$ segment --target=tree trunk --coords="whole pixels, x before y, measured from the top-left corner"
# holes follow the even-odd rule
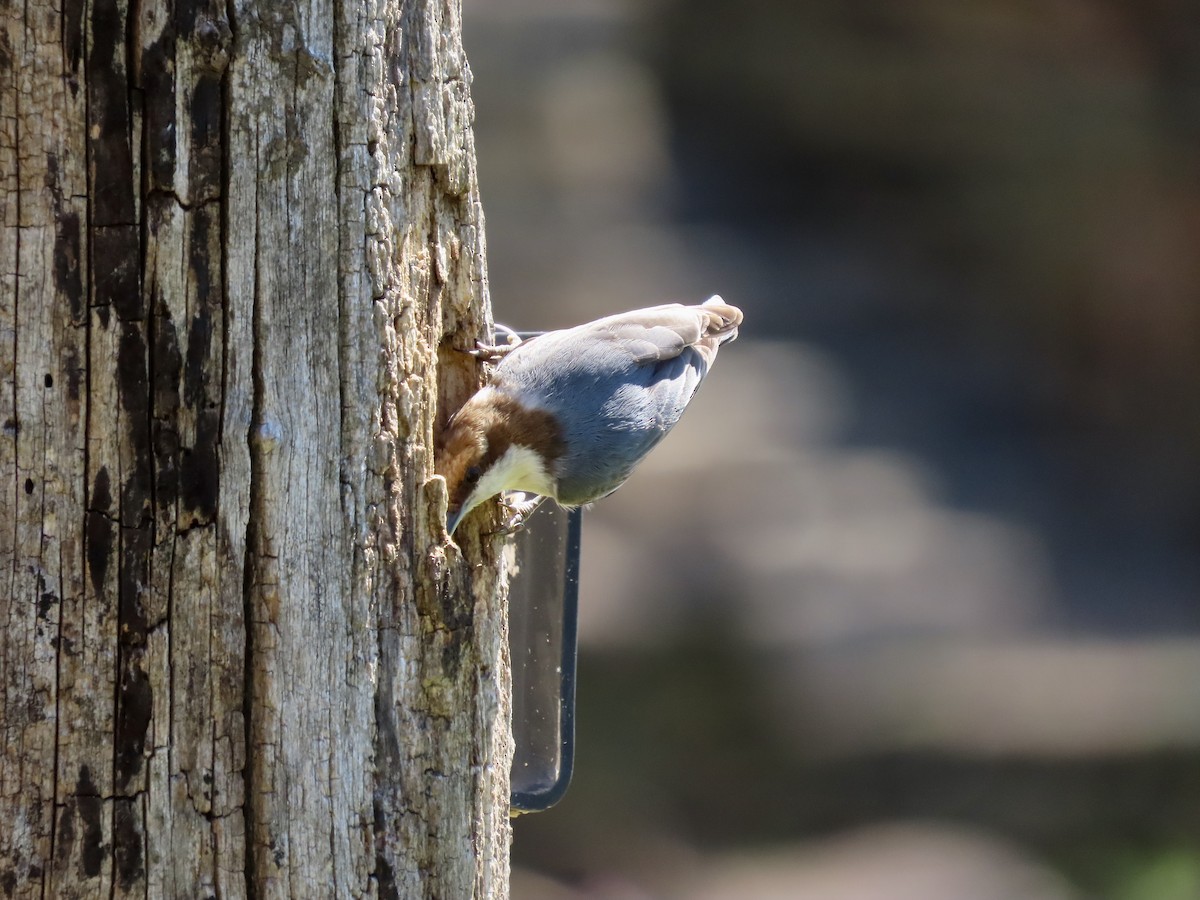
[[[300,5],[210,0],[65,0],[63,9],[34,1],[0,8],[0,571],[0,893],[18,897],[507,897],[509,728],[504,565],[498,540],[468,540],[469,566],[441,536],[445,486],[431,477],[434,429],[474,386],[475,369],[454,351],[483,333],[489,311],[459,0],[301,0]]]

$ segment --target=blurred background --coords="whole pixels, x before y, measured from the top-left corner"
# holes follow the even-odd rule
[[[817,898],[821,900],[1195,900],[1200,897],[1200,204],[1200,6],[1192,0],[654,0],[465,0],[464,34],[475,78],[476,134],[496,318],[522,330],[561,327],[634,307],[720,294],[746,312],[740,340],[726,348],[684,420],[624,488],[585,516],[576,779],[557,808],[515,822],[513,898]]]

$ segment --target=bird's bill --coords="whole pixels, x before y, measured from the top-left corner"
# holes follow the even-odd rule
[[[452,535],[458,525],[471,509],[465,505],[456,510],[449,510],[447,516],[447,534]]]
[[[447,519],[447,534],[452,536],[457,526],[466,518],[466,516],[484,501],[485,497],[479,497],[479,491],[473,491],[457,509],[452,508],[448,510]]]

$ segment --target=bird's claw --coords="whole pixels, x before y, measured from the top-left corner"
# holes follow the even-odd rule
[[[469,355],[483,362],[494,362],[500,360],[515,348],[515,345],[502,346],[490,345],[477,341],[474,349],[465,351],[467,355]]]
[[[466,351],[467,354],[485,362],[494,362],[500,360],[522,343],[522,339],[518,336],[516,332],[506,326],[497,324],[496,329],[499,334],[503,334],[506,344],[489,344],[476,340],[474,349]]]
[[[489,534],[511,535],[519,532],[525,528],[531,516],[541,504],[545,501],[546,497],[537,495],[531,495],[518,492],[512,495],[502,496],[499,500],[499,505],[509,514],[501,526]],[[515,499],[516,496],[522,496],[529,499],[519,500]]]

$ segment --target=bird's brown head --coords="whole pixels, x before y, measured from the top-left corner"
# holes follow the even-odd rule
[[[488,439],[489,423],[485,411],[469,404],[452,418],[448,424],[435,460],[435,472],[446,479],[450,513],[459,509],[479,480],[488,457],[489,443]]]
[[[550,490],[554,463],[565,449],[558,423],[545,411],[528,409],[517,400],[487,386],[475,394],[447,424],[435,462],[435,472],[446,479],[448,496],[448,531],[453,532],[455,526],[473,507],[504,490],[522,490],[545,494]]]

